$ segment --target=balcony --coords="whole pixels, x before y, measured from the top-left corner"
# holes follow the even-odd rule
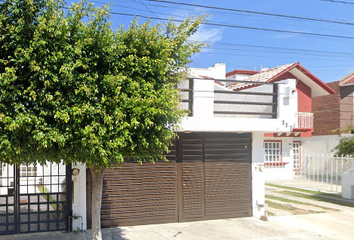
[[[182,108],[188,110],[188,117],[183,120],[182,127],[187,131],[204,131],[208,130],[213,131],[265,131],[290,132],[296,124],[295,114],[297,109],[297,96],[294,92],[296,82],[293,78],[277,82],[255,82],[235,80],[217,79],[208,79],[192,78],[181,82],[178,86],[181,92],[182,100]]]
[[[295,125],[295,130],[296,128],[301,129],[313,129],[314,117],[313,113],[309,112],[298,112],[297,114],[296,112],[297,121],[297,125]]]

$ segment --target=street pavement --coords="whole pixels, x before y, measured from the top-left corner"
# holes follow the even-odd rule
[[[307,203],[328,208],[324,213],[320,213],[297,215],[281,214],[274,216],[268,217],[268,221],[262,221],[254,217],[246,218],[228,219],[205,221],[181,223],[161,224],[126,227],[106,228],[102,230],[103,240],[354,240],[354,208],[326,202],[327,201],[318,201],[286,195],[288,199],[307,202]],[[91,231],[86,231],[77,233],[73,232],[67,233],[56,232],[29,234],[21,234],[0,236],[0,240],[87,240],[92,238]],[[284,197],[279,189],[270,187],[266,187],[267,194]]]
[[[354,240],[354,211],[342,211],[340,212],[334,212],[315,214],[281,216],[269,217],[268,221],[262,221],[254,217],[247,218],[229,219],[205,221],[182,223],[162,224],[114,228],[102,230],[104,240],[210,240],[246,240],[248,239],[267,240]],[[56,232],[50,233],[24,234],[0,236],[0,240],[82,240],[91,239],[91,232],[89,230],[79,233],[64,233]]]

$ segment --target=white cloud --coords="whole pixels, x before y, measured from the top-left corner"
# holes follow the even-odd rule
[[[210,44],[211,45],[218,41],[222,39],[222,29],[220,28],[207,28],[203,26],[201,26],[201,28],[193,35],[188,39],[192,41],[206,42]]]

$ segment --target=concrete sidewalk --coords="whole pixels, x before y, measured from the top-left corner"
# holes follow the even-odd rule
[[[107,229],[102,230],[104,240],[210,240],[245,240],[249,239],[266,240],[297,240],[301,239],[308,240],[350,240],[354,239],[354,230],[353,226],[354,218],[354,211],[348,211],[346,212],[336,212],[317,214],[297,215],[270,217],[268,221],[264,221],[254,218],[243,218],[181,223],[138,226]],[[0,240],[82,240],[91,239],[91,231],[86,231],[78,234],[72,233],[49,233],[27,234],[0,236]]]

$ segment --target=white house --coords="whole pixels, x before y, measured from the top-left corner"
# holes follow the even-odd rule
[[[182,120],[182,130],[167,156],[169,162],[146,163],[140,164],[129,162],[119,168],[109,169],[105,174],[101,215],[103,227],[202,220],[251,216],[260,217],[265,214],[264,203],[265,203],[264,184],[265,175],[264,160],[266,156],[264,146],[266,133],[288,134],[292,132],[297,123],[298,102],[297,79],[292,76],[273,82],[248,81],[244,79],[226,79],[226,64],[218,63],[208,69],[191,69],[189,77],[179,85],[182,97],[182,107],[189,110],[189,115]],[[59,171],[49,175],[43,174],[42,184],[49,180],[48,186],[55,185],[59,187],[46,192],[20,195],[25,201],[17,202],[16,185],[7,184],[1,185],[0,206],[0,221],[4,223],[0,229],[0,235],[17,232],[44,231],[70,229],[70,224],[74,230],[90,228],[90,206],[91,186],[90,175],[84,165],[67,166],[65,181],[54,182],[62,175]],[[7,171],[4,167],[0,179],[4,181],[10,176],[3,173]],[[236,84],[243,84],[241,88],[231,89]],[[10,218],[17,216],[17,210],[21,217],[14,220]],[[38,186],[37,176],[32,176]],[[26,207],[27,211],[22,213],[21,209]],[[14,211],[7,211],[9,206]],[[41,212],[45,220],[41,220]]]
[[[291,78],[273,83],[257,83],[253,88],[242,91],[234,91],[227,86],[235,80],[227,81],[225,64],[219,63],[207,69],[191,69],[189,77],[179,85],[183,99],[182,106],[190,111],[190,115],[182,120],[182,130],[168,157],[169,163],[143,164],[127,163],[120,169],[113,169],[108,171],[105,176],[102,207],[102,227],[156,223],[179,222],[211,219],[254,216],[259,217],[264,215],[264,134],[272,132],[283,133],[291,132],[292,128],[296,123],[297,101],[296,80]],[[73,206],[73,213],[88,219],[88,229],[90,225],[90,205],[87,212]],[[84,176],[80,180],[82,168],[76,182],[85,183]],[[74,198],[84,196],[75,194]],[[83,191],[84,185],[78,187]]]

